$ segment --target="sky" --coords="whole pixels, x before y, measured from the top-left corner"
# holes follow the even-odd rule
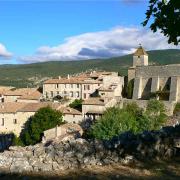
[[[60,61],[93,59],[96,58],[104,58],[125,55],[133,52],[140,42],[146,50],[177,48],[180,48],[167,43],[167,38],[158,32],[158,33],[153,34],[148,27],[144,28],[141,24],[145,17],[145,13],[148,6],[148,0],[43,0],[0,0],[0,64],[16,64],[40,62],[55,60]]]

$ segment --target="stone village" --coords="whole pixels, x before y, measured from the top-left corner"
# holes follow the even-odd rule
[[[122,107],[125,102],[130,102],[135,101],[140,107],[145,108],[148,100],[152,95],[156,96],[157,92],[163,92],[166,96],[162,99],[167,110],[168,115],[173,115],[173,110],[177,102],[180,102],[180,64],[159,66],[155,65],[148,65],[148,55],[140,45],[133,55],[133,64],[128,70],[128,82],[125,82],[125,77],[119,76],[117,72],[96,71],[81,73],[77,75],[69,75],[65,78],[59,76],[58,78],[46,80],[43,84],[42,92],[37,88],[22,88],[18,89],[11,87],[0,86],[0,133],[15,133],[18,137],[26,121],[37,112],[40,108],[48,106],[60,111],[63,113],[63,120],[69,123],[73,123],[77,124],[84,120],[89,119],[94,120],[101,116],[108,107],[118,106]],[[124,86],[129,83],[133,84],[132,98],[128,99],[123,97],[122,93]],[[83,99],[82,108],[82,112],[69,107],[69,104],[76,99]]]

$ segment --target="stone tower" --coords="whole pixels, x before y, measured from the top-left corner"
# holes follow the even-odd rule
[[[141,45],[140,45],[133,55],[133,67],[140,66],[148,66],[148,55]]]

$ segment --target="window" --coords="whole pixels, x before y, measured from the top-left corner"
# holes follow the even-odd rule
[[[73,119],[75,117],[74,113],[73,115]]]
[[[87,89],[90,90],[90,85],[87,85]]]
[[[86,90],[86,85],[84,85],[84,90]]]
[[[48,92],[46,92],[46,98],[48,98]]]
[[[79,95],[79,92],[76,92],[76,96],[78,99]]]
[[[64,84],[65,88],[67,88],[67,84]]]
[[[51,91],[51,97],[53,97],[53,91]]]
[[[73,84],[71,84],[71,88],[73,88]]]
[[[17,124],[17,119],[13,119],[13,123],[16,124]]]
[[[84,99],[86,99],[86,94],[84,92]]]
[[[56,89],[59,88],[59,84],[56,84],[55,87]]]
[[[70,95],[70,97],[73,97],[73,92],[71,90]]]
[[[77,84],[77,88],[79,88],[79,84]]]
[[[2,118],[1,125],[4,126],[4,118]]]

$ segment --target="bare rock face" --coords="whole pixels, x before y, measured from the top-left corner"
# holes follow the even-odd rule
[[[133,162],[137,159],[154,159],[171,158],[180,155],[179,143],[180,135],[180,125],[173,127],[168,127],[164,128],[159,131],[145,132],[141,134],[135,135],[131,133],[127,132],[111,139],[107,141],[91,140],[86,140],[81,138],[75,139],[70,139],[67,141],[56,141],[46,144],[41,143],[34,146],[20,147],[10,147],[9,150],[2,153],[0,153],[0,170],[7,170],[13,173],[32,172],[41,172],[60,171],[68,169],[76,169],[80,167],[84,167],[83,168],[94,165],[105,165],[115,163],[128,164]]]

